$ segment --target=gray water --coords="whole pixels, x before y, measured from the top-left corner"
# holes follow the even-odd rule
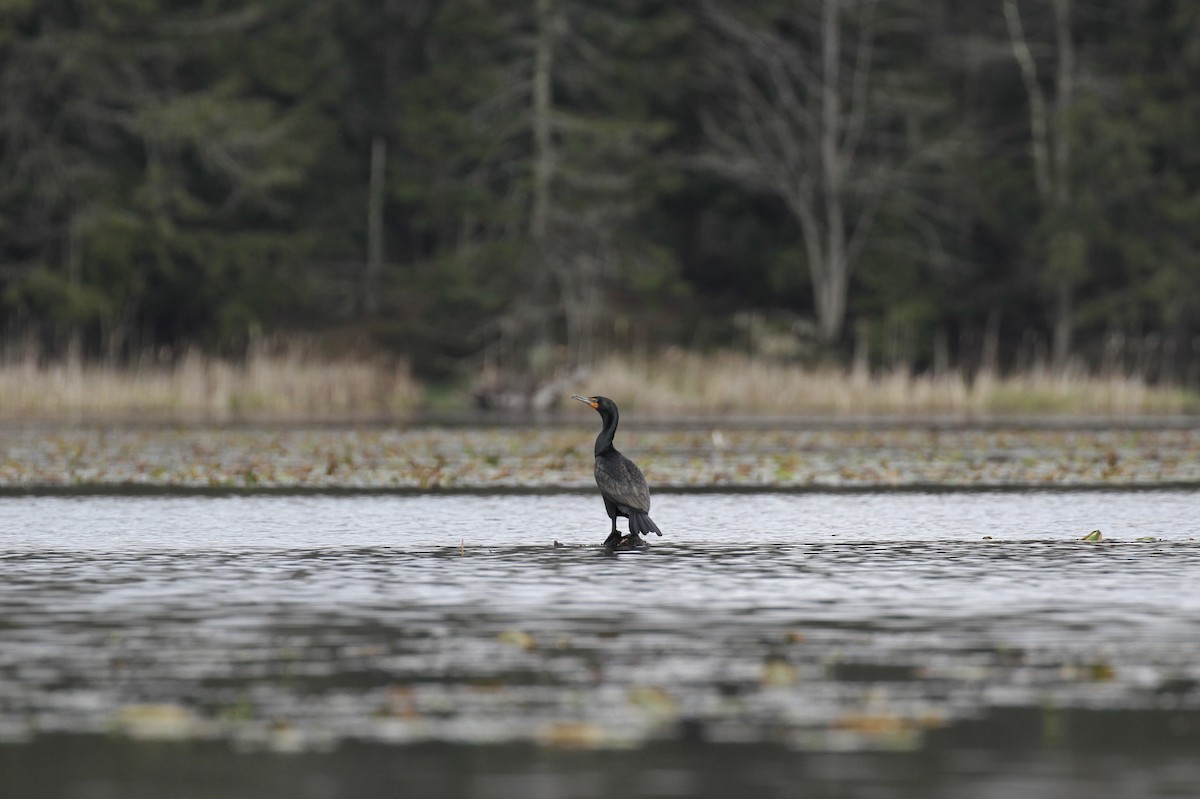
[[[97,783],[126,796],[172,782],[187,765],[212,761],[234,776],[211,795],[267,795],[250,777],[283,757],[282,774],[318,767],[333,775],[314,796],[364,795],[350,780],[368,762],[421,781],[423,795],[505,796],[716,793],[721,780],[749,769],[765,795],[786,795],[797,783],[843,795],[883,783],[907,785],[914,795],[1000,795],[996,791],[1125,786],[1119,795],[1196,795],[1200,780],[1200,493],[1098,492],[655,495],[654,518],[667,534],[645,552],[610,555],[597,548],[609,526],[598,498],[589,495],[473,496],[9,497],[0,501],[0,765],[31,795],[94,795]],[[1078,540],[1094,528],[1105,535],[1100,545]],[[1014,783],[1013,757],[1032,766]]]

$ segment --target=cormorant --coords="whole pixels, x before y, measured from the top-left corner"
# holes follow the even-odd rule
[[[627,518],[631,543],[637,545],[642,543],[640,536],[653,532],[661,536],[661,531],[648,515],[650,504],[649,490],[643,474],[635,463],[614,448],[613,440],[619,419],[618,407],[613,400],[602,396],[585,397],[574,394],[573,398],[587,404],[599,412],[602,420],[602,429],[595,442],[595,479],[600,489],[607,513],[612,521],[612,531],[604,543],[605,548],[616,548],[623,538],[617,530],[616,521],[618,516]]]

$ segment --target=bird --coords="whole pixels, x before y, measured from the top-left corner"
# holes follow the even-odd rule
[[[599,412],[602,422],[602,428],[596,439],[594,450],[595,460],[595,480],[601,492],[606,511],[612,522],[612,531],[604,543],[605,548],[616,549],[621,543],[623,538],[617,529],[617,517],[627,517],[631,545],[643,545],[640,536],[653,532],[660,536],[662,532],[649,516],[650,504],[649,488],[642,472],[637,465],[614,447],[613,440],[620,419],[616,402],[604,396],[588,397],[573,395],[573,399],[583,402]]]

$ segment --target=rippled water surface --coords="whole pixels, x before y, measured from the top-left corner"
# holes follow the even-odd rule
[[[610,555],[597,548],[609,527],[599,499],[590,495],[0,498],[0,765],[32,791],[86,794],[69,776],[129,788],[113,765],[153,748],[164,781],[188,767],[170,761],[185,746],[193,769],[282,762],[348,775],[368,764],[402,773],[424,795],[720,795],[721,778],[751,768],[764,793],[788,794],[797,784],[835,793],[884,781],[923,795],[993,795],[1103,784],[1126,795],[1196,795],[1200,778],[1200,581],[1200,494],[1189,491],[658,495],[653,516],[667,534],[645,552]],[[313,795],[364,795],[335,779]],[[1037,766],[1014,785],[1013,757]],[[1078,540],[1093,528],[1104,531],[1099,545]],[[151,796],[156,777],[139,772]],[[256,796],[248,776],[234,784]]]

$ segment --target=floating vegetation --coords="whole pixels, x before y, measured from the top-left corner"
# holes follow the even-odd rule
[[[149,740],[183,740],[199,736],[201,724],[199,719],[188,709],[176,704],[136,704],[123,707],[115,714],[112,724],[113,730],[135,738]]]
[[[533,651],[537,646],[535,638],[530,633],[520,630],[505,630],[497,635],[498,642],[516,647],[525,651]]]
[[[567,428],[203,428],[126,429],[29,427],[6,430],[0,445],[0,488],[86,491],[89,487],[227,490],[404,490],[591,489],[593,482],[590,430]],[[868,489],[918,487],[954,488],[1200,485],[1200,428],[1108,430],[1072,429],[747,429],[720,432],[704,430],[629,430],[628,445],[657,491],[674,488]]]

